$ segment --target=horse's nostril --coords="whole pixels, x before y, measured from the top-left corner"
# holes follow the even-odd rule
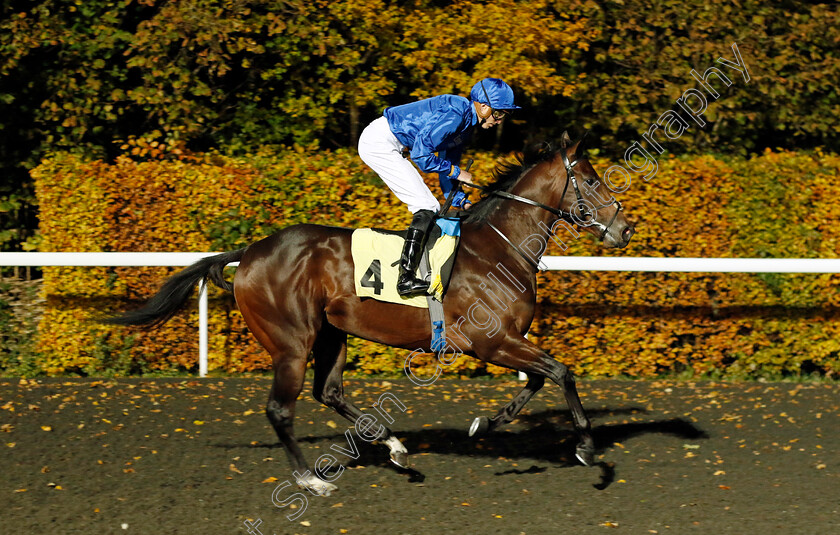
[[[627,241],[632,237],[634,233],[634,228],[631,226],[627,226],[622,232],[622,238],[626,241]]]

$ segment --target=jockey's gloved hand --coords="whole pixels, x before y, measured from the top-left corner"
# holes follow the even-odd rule
[[[472,202],[468,199],[468,195],[461,191],[458,191],[455,195],[452,202],[451,206],[455,208],[463,208],[467,204],[472,204]]]

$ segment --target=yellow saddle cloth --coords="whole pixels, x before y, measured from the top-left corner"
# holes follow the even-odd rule
[[[369,297],[377,300],[423,308],[428,308],[427,296],[423,295],[408,297],[403,297],[398,294],[396,288],[399,272],[399,261],[404,241],[403,237],[397,234],[368,229],[358,229],[353,232],[351,249],[354,265],[354,274],[356,294],[360,297]],[[454,261],[459,236],[447,230],[437,233],[438,228],[433,227],[428,241],[433,245],[428,254],[431,273],[429,294],[442,301]],[[418,273],[419,278],[424,278],[425,273]]]

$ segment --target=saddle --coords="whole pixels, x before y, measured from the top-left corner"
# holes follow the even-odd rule
[[[429,308],[429,297],[441,303],[448,286],[455,260],[460,233],[460,219],[447,217],[436,219],[428,235],[417,276],[429,282],[429,296],[400,297],[396,290],[396,284],[399,274],[399,261],[406,231],[396,231],[373,228],[358,229],[353,232],[351,249],[354,265],[354,278],[356,294],[361,298],[372,298],[377,300],[422,308]]]

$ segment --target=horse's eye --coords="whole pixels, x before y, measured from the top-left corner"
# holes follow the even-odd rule
[[[597,179],[593,178],[589,178],[587,179],[586,180],[586,184],[589,186],[593,186],[597,185],[598,181]]]

